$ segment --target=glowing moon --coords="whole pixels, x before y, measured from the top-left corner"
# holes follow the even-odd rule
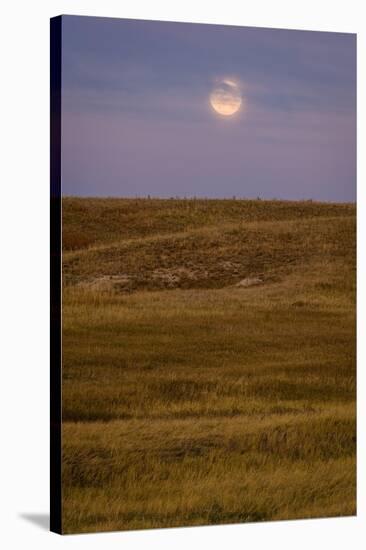
[[[214,110],[221,115],[226,116],[231,116],[237,112],[238,112],[242,104],[242,99],[239,87],[236,83],[230,80],[224,80],[218,84],[210,94],[210,103]]]

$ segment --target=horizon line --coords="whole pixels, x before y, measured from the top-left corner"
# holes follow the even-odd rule
[[[342,204],[357,205],[357,200],[339,201],[330,199],[326,200],[309,198],[296,199],[286,198],[263,198],[259,196],[250,198],[250,197],[233,196],[229,197],[218,197],[194,196],[174,196],[166,197],[148,195],[144,196],[140,195],[133,196],[113,195],[77,195],[61,194],[61,199],[82,199],[103,200],[107,199],[116,200],[141,200],[178,201],[244,201],[273,202],[300,202],[323,203]]]

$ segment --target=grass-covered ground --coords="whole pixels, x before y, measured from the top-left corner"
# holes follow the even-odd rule
[[[64,532],[78,532],[345,515],[355,514],[355,384],[355,206],[301,202],[221,200],[81,199],[65,198],[63,202],[63,474]]]

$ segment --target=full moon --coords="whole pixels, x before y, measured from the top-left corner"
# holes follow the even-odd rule
[[[223,80],[213,90],[210,95],[210,103],[214,110],[221,115],[226,116],[231,116],[237,112],[238,112],[242,104],[242,99],[239,87],[236,83],[230,80]]]

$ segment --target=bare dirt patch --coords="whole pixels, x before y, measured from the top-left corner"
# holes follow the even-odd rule
[[[79,287],[80,286],[99,291],[123,290],[126,291],[131,288],[132,278],[130,275],[122,274],[120,275],[103,276],[94,279],[90,281],[80,283]]]
[[[263,284],[263,280],[261,278],[255,277],[247,277],[238,282],[235,286],[235,287],[242,288],[247,288],[252,286],[256,286],[262,284]]]

